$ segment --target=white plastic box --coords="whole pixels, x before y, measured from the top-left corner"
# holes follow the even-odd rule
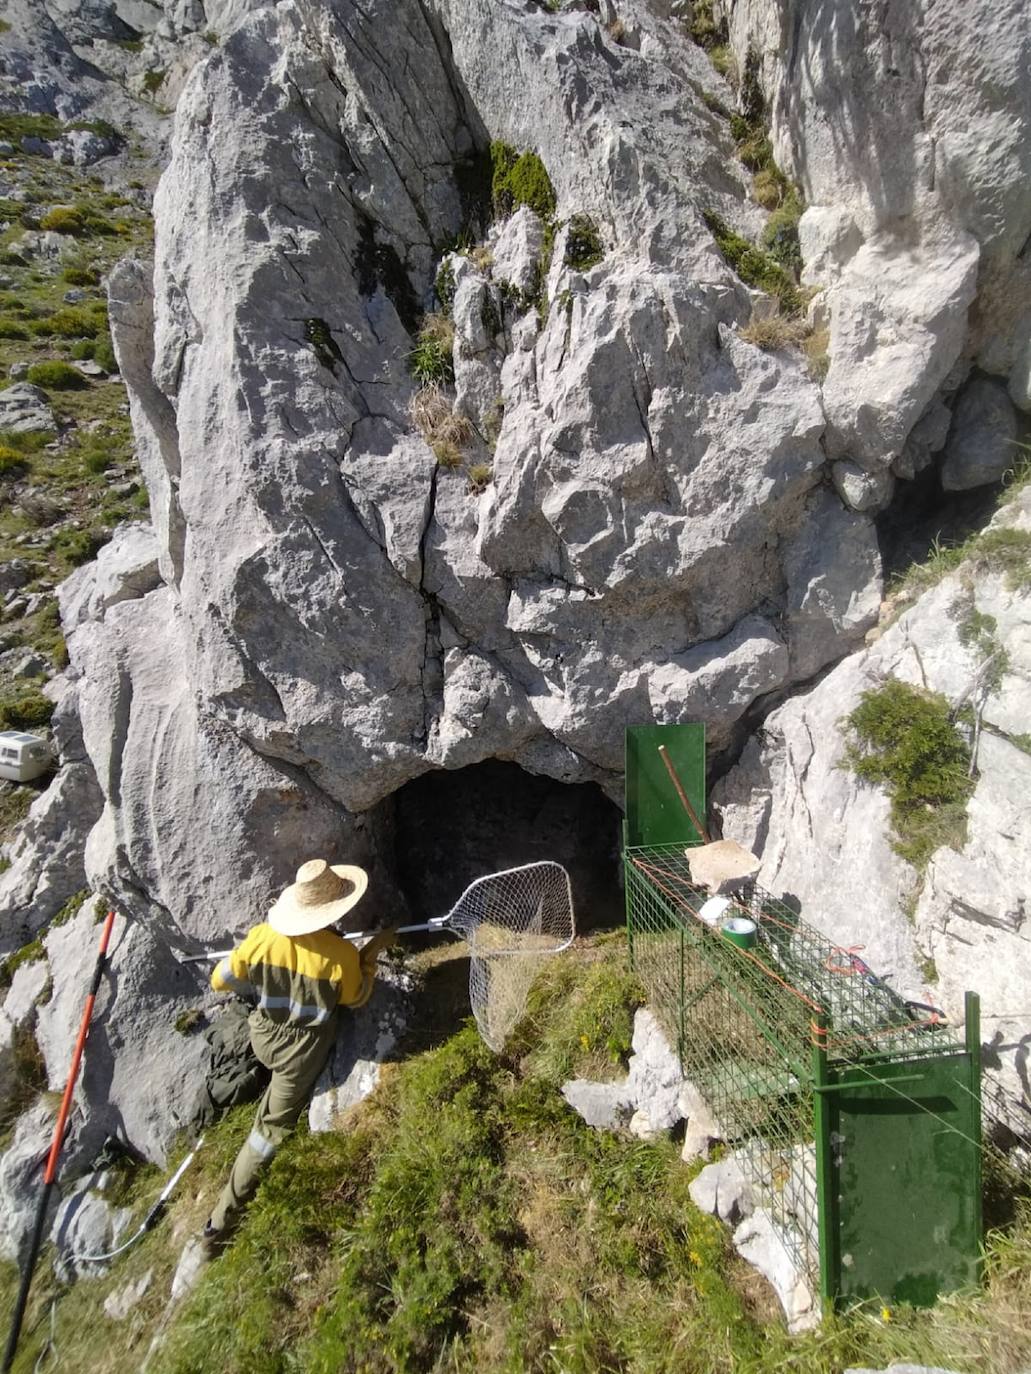
[[[32,780],[44,773],[54,760],[45,740],[34,734],[12,730],[0,731],[0,778],[21,782]]]

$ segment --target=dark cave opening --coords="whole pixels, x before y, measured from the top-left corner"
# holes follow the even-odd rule
[[[937,545],[957,546],[986,525],[995,513],[1005,489],[1004,483],[994,483],[966,490],[948,491],[942,488],[938,464],[933,464],[910,481],[899,481],[892,502],[877,518],[877,529],[886,586],[913,564],[925,562]]]
[[[394,874],[415,920],[445,915],[471,881],[489,873],[544,859],[560,862],[570,875],[578,931],[623,920],[623,902],[619,863],[622,813],[595,784],[568,784],[530,773],[514,763],[493,760],[451,771],[437,770],[406,783],[393,797]]]

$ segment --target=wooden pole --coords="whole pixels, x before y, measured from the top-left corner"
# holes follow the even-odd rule
[[[699,818],[682,785],[665,745],[659,745],[658,750],[676,790],[680,800],[683,805],[699,836],[706,845],[710,843],[710,837],[706,828]]]

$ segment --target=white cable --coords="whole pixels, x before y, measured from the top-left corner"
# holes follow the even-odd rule
[[[74,1263],[103,1262],[114,1258],[126,1251],[149,1230],[150,1230],[159,1218],[169,1197],[182,1176],[203,1144],[203,1134],[178,1167],[147,1214],[137,1231],[125,1242],[111,1251],[93,1255],[73,1254],[69,1258]]]

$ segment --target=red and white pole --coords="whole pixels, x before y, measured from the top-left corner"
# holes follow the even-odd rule
[[[28,1296],[42,1238],[50,1192],[56,1178],[57,1166],[62,1147],[73,1095],[95,1003],[107,958],[107,951],[115,916],[114,910],[108,912],[102,931],[97,960],[83,1015],[43,1177],[43,1185],[38,1204],[28,1256],[24,1267],[2,1364],[2,1374],[9,1374],[17,1347]]]

